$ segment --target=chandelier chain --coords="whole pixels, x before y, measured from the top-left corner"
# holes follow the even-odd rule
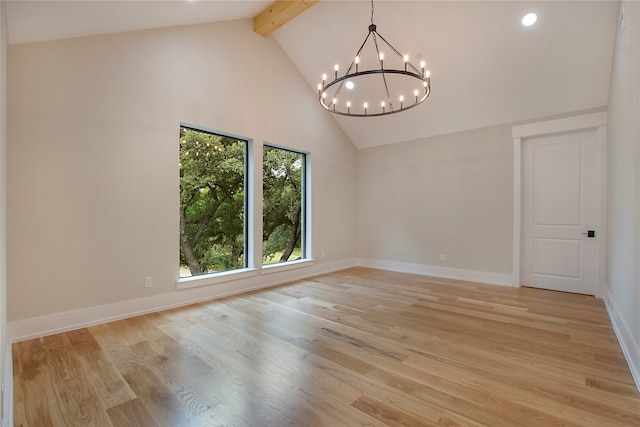
[[[371,0],[371,25],[375,24],[374,23],[374,5],[373,0]]]

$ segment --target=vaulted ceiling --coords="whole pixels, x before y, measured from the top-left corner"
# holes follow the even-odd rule
[[[608,100],[609,76],[617,25],[618,1],[429,1],[375,0],[374,18],[380,33],[397,48],[417,60],[426,60],[432,76],[432,94],[423,104],[403,113],[380,117],[359,118],[335,116],[336,120],[358,148],[362,148],[417,139],[435,135],[605,106]],[[172,1],[102,1],[98,0],[66,1],[51,0],[41,1],[10,0],[6,2],[9,42],[13,44],[189,24],[253,18],[269,7],[273,1],[220,1],[216,0]],[[331,74],[335,63],[347,68],[367,33],[371,18],[370,0],[345,1],[322,0],[267,36],[274,37],[309,84],[311,96],[317,96],[317,86],[323,73]],[[523,27],[520,20],[528,11],[538,14],[538,22],[530,27]]]

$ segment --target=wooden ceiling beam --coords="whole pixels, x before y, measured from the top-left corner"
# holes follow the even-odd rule
[[[254,32],[266,37],[276,30],[290,21],[318,2],[320,0],[277,0],[254,18]]]

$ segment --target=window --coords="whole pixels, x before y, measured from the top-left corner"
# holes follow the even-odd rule
[[[263,265],[292,261],[305,258],[305,181],[306,154],[286,149],[265,145],[263,153]]]
[[[247,229],[246,208],[247,151],[248,141],[207,131],[181,126],[180,137],[180,277],[185,277],[246,268]]]

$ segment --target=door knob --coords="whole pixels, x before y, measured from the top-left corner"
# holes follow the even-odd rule
[[[595,230],[588,230],[587,232],[586,232],[581,233],[589,238],[595,238]]]

